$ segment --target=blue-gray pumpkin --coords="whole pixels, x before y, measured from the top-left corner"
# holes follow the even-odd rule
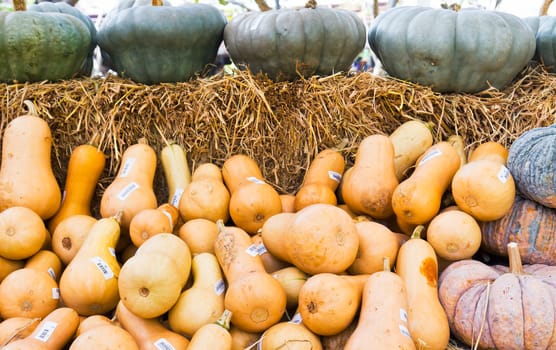
[[[224,33],[224,42],[230,56],[235,65],[243,69],[249,69],[255,73],[263,72],[275,80],[294,80],[301,76],[308,77],[315,75],[325,76],[340,72],[348,71],[357,55],[363,50],[366,42],[366,29],[364,23],[354,12],[342,9],[321,7],[307,7],[299,9],[285,8],[259,12],[247,12],[235,16],[226,27]]]
[[[536,40],[536,49],[534,59],[538,62],[542,63],[547,71],[552,73],[556,72],[556,17],[552,16],[538,16],[536,17],[528,17],[524,19],[530,26],[535,34]]]
[[[179,6],[134,6],[120,10],[109,16],[99,30],[98,39],[99,46],[108,54],[117,73],[140,83],[153,84],[165,82],[175,82],[186,81],[199,74],[203,74],[207,66],[214,62],[227,20],[220,11],[211,5],[196,3]]]
[[[502,12],[476,9],[464,9],[457,12],[449,9],[434,8],[419,6],[405,6],[390,9],[379,15],[371,24],[368,34],[368,39],[371,49],[377,56],[388,74],[399,79],[430,87],[437,92],[458,92],[475,93],[491,87],[501,89],[508,85],[520,73],[533,57],[535,49],[535,36],[524,20],[514,15]]]
[[[14,1],[16,12],[0,12],[0,82],[8,83],[17,82],[34,82],[46,80],[53,81],[73,78],[79,73],[88,55],[91,43],[91,33],[83,21],[71,15],[62,13],[26,11],[25,1]]]
[[[80,70],[79,75],[86,76],[90,76],[93,68],[94,51],[97,46],[97,31],[95,25],[89,16],[86,15],[81,11],[65,2],[40,2],[40,3],[29,6],[27,10],[30,11],[40,12],[63,13],[71,15],[81,20],[87,27],[90,33],[91,40],[87,57],[83,64],[82,68]]]
[[[547,207],[556,208],[556,123],[550,126],[533,128],[519,135],[510,146],[508,155],[507,166],[514,179],[517,189],[523,196]]]

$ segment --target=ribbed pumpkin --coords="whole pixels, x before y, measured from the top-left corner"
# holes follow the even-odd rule
[[[556,237],[554,233],[556,232],[556,209],[549,208],[541,205],[531,200],[526,199],[518,195],[515,199],[514,203],[508,214],[498,220],[481,223],[481,228],[483,240],[482,245],[485,250],[498,255],[507,256],[507,251],[506,247],[509,242],[517,242],[522,260],[526,263],[541,263],[551,265],[556,265]]]
[[[329,75],[337,72],[349,70],[353,61],[365,46],[366,29],[362,20],[352,11],[322,7],[317,7],[315,2],[308,1],[306,7],[297,9],[289,8],[273,9],[266,11],[251,11],[236,15],[224,29],[224,42],[232,60],[239,68],[248,68],[255,73],[264,72],[272,79],[283,80],[293,80],[301,76],[308,77],[314,75]]]
[[[0,63],[0,82],[35,82],[45,80],[56,80],[73,78],[79,72],[88,54],[91,43],[91,34],[84,22],[74,16],[61,13],[26,11],[25,0],[14,1],[15,12],[0,11]]]
[[[517,190],[524,196],[548,207],[556,208],[556,124],[552,124],[551,126],[534,128],[524,132],[514,140],[510,147],[507,162],[508,168],[514,178]]]
[[[508,13],[476,9],[467,9],[457,12],[447,9],[441,9],[419,6],[403,6],[392,8],[378,16],[372,23],[368,33],[368,39],[371,49],[375,52],[387,73],[395,77],[431,87],[434,91],[445,92],[477,92],[492,86],[499,89],[507,85],[526,65],[533,56],[535,49],[535,38],[533,32],[525,22],[518,17]]]
[[[478,343],[479,349],[518,349],[523,350],[556,349],[556,286],[554,282],[556,277],[556,266],[540,265],[522,265],[516,243],[511,243],[507,246],[510,253],[509,271],[506,266],[489,266],[476,260],[462,260],[451,264],[442,273],[439,280],[439,298],[446,312],[452,332],[455,336],[469,345]]]
[[[185,81],[191,78],[196,74],[202,73],[206,66],[214,62],[218,48],[222,41],[222,34],[227,21],[220,11],[211,5],[197,3],[178,6],[162,6],[162,1],[153,0],[151,5],[130,7],[119,11],[108,17],[98,32],[99,45],[102,50],[106,51],[113,62],[115,70],[121,75],[130,78],[135,81],[148,84]]]
[[[534,59],[544,65],[545,69],[551,73],[556,72],[556,37],[555,33],[556,25],[556,17],[552,16],[536,16],[525,18],[526,23],[529,25],[535,34],[536,38],[536,47]]]

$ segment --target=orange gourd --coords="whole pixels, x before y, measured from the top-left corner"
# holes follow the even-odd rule
[[[342,349],[348,350],[389,349],[412,350],[417,349],[409,333],[407,313],[408,306],[405,283],[402,278],[390,269],[391,262],[385,257],[383,269],[370,275],[364,285],[362,293],[362,298],[359,318],[355,328]]]
[[[37,115],[32,102],[26,100],[24,102],[28,108],[28,114],[18,116],[10,121],[4,130],[2,144],[2,154],[0,168],[0,211],[16,206],[26,207],[32,210],[44,220],[51,218],[59,209],[61,202],[61,190],[52,169],[51,162],[52,134],[48,123],[42,118]]]
[[[261,332],[280,320],[285,310],[286,304],[286,294],[280,283],[269,274],[265,270],[260,257],[256,254],[250,253],[249,248],[252,244],[250,235],[241,228],[233,226],[225,226],[220,221],[219,226],[219,233],[215,242],[215,254],[228,284],[224,301],[225,308],[232,312],[231,322],[238,327],[249,332]]]
[[[319,336],[310,331],[306,326],[301,323],[289,322],[281,322],[272,326],[264,332],[261,337],[258,349],[265,350],[288,349],[302,349],[321,350],[323,347]]]
[[[46,238],[47,231],[44,222],[39,215],[29,208],[21,206],[14,206],[0,212],[0,256],[7,259],[16,260],[25,259],[35,254],[42,248]]]
[[[59,350],[65,347],[71,340],[79,325],[79,317],[75,310],[67,307],[61,307],[54,310],[45,317],[36,327],[31,334],[24,338],[10,343],[1,349],[5,350]]]
[[[282,212],[282,204],[279,193],[269,184],[264,181],[261,170],[255,161],[246,155],[238,154],[230,157],[225,161],[222,167],[222,173],[224,182],[231,194],[229,206],[229,212],[234,225],[244,230],[251,235],[256,233],[262,226],[266,220],[275,214]]]
[[[187,349],[190,350],[203,350],[207,349],[232,350],[232,338],[229,331],[232,314],[229,310],[224,310],[222,314],[216,322],[206,324],[199,328],[192,337],[189,345]]]
[[[35,254],[28,259],[27,260],[24,267],[27,268],[35,269],[39,271],[48,273],[52,279],[58,282],[61,275],[62,269],[62,262],[58,256],[53,252],[49,250],[41,250]]]
[[[17,317],[13,317],[7,319],[0,322],[0,347],[4,346],[11,342],[24,338],[31,334],[40,322],[40,318]]]
[[[135,340],[141,350],[180,349],[186,349],[189,344],[189,340],[185,337],[168,329],[157,319],[147,319],[139,317],[126,308],[124,304],[120,301],[116,307],[115,316],[121,327],[128,331]]]
[[[100,213],[103,218],[114,216],[119,212],[122,212],[121,225],[122,231],[127,233],[131,219],[140,211],[148,208],[155,209],[157,206],[157,199],[153,189],[153,184],[157,163],[157,157],[153,148],[147,143],[146,139],[142,138],[138,142],[127,147],[123,153],[119,169],[115,177],[105,190],[102,195],[100,203]]]
[[[97,221],[96,217],[78,214],[67,217],[58,224],[52,235],[51,241],[52,249],[66,266],[68,265],[80,248],[87,237],[90,230]]]
[[[62,201],[59,209],[53,217],[48,222],[48,228],[51,233],[55,232],[57,225],[64,219],[73,215],[85,215],[92,216],[91,209],[92,200],[99,180],[104,170],[106,160],[105,155],[96,144],[97,140],[96,134],[89,143],[80,145],[72,150],[67,167]]]
[[[394,130],[389,136],[390,140],[394,147],[394,164],[396,177],[400,182],[409,174],[410,170],[415,164],[416,160],[433,144],[433,139],[432,130],[433,124],[429,122],[424,122],[420,120],[410,120],[403,123]]]
[[[400,247],[396,263],[396,272],[402,279],[406,288],[408,329],[417,349],[445,350],[449,342],[450,332],[447,316],[439,300],[438,291],[438,264],[436,254],[432,246],[419,236],[425,227],[419,225],[415,230],[411,238]]]
[[[395,154],[393,145],[389,137],[376,134],[364,138],[359,145],[357,151],[354,163],[350,171],[345,173],[342,182],[342,197],[345,203],[355,214],[365,214],[375,218],[382,219],[390,217],[393,213],[392,206],[392,196],[398,182],[395,172],[394,161]]]
[[[21,268],[23,268],[24,264],[25,264],[25,260],[12,260],[4,258],[0,256],[0,282],[8,275],[12,272]]]
[[[413,224],[424,224],[431,220],[440,210],[442,198],[444,193],[449,187],[453,177],[460,166],[461,160],[457,152],[453,146],[446,141],[441,141],[430,147],[420,158],[411,176],[404,180],[396,187],[392,197],[392,204],[395,215],[404,223]]]
[[[168,200],[167,202],[177,208],[184,191],[188,186],[191,181],[191,173],[189,168],[187,155],[183,146],[173,142],[165,145],[160,152],[160,159],[168,189]]]
[[[343,155],[338,150],[329,148],[319,152],[311,162],[304,176],[303,182],[295,196],[295,212],[311,204],[320,203],[337,204],[337,200],[335,192],[342,178],[345,167],[345,161]]]
[[[65,305],[74,309],[81,315],[87,316],[95,314],[103,314],[115,308],[119,300],[118,285],[118,278],[120,271],[120,266],[117,260],[114,248],[120,237],[120,227],[119,214],[117,216],[99,219],[91,228],[80,249],[62,273],[59,284],[62,301]]]
[[[197,255],[192,258],[192,269],[193,281],[192,285],[181,293],[177,301],[168,312],[168,322],[171,329],[176,332],[191,337],[203,325],[217,321],[224,310],[224,301],[225,283],[216,255],[205,252]]]
[[[140,211],[131,219],[129,229],[129,235],[132,243],[138,247],[144,243],[148,239],[155,235],[162,233],[172,233],[177,222],[179,213],[177,208],[167,203],[163,203],[155,209],[147,208]]]
[[[289,262],[289,256],[285,246],[285,237],[293,220],[296,216],[295,213],[284,212],[273,215],[265,222],[261,228],[260,233],[261,238],[264,245],[271,255],[282,261]]]
[[[202,218],[198,218],[187,221],[181,225],[178,231],[178,236],[186,242],[193,256],[205,252],[214,254],[214,242],[218,234],[218,228],[216,222]]]
[[[288,194],[280,194],[280,198],[282,203],[282,212],[288,212],[292,213],[295,212],[295,200],[296,196],[293,194]]]
[[[516,194],[516,186],[512,176],[506,165],[508,151],[503,145],[493,142],[488,142],[479,145],[471,154],[469,162],[455,173],[452,181],[451,190],[455,202],[461,210],[469,214],[480,221],[493,221],[501,218],[511,210]]]
[[[291,265],[284,261],[279,259],[271,254],[266,248],[262,239],[261,232],[251,236],[253,244],[252,248],[256,251],[261,258],[263,265],[268,273],[272,273],[280,269],[281,269]]]
[[[125,350],[138,350],[140,349],[134,338],[128,331],[109,319],[103,318],[94,321],[79,333],[72,342],[68,350],[110,350],[114,349]]]

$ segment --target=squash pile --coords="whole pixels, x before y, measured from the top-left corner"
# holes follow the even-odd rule
[[[311,349],[446,349],[452,337],[484,349],[553,349],[556,345],[555,262],[555,209],[545,205],[555,196],[542,187],[543,205],[525,197],[537,187],[535,182],[514,180],[514,171],[506,166],[508,158],[520,177],[527,171],[541,175],[551,164],[520,159],[534,155],[520,147],[535,147],[553,134],[554,127],[538,130],[537,142],[517,142],[508,150],[494,141],[483,142],[466,153],[464,144],[449,140],[433,142],[433,127],[416,119],[403,124],[390,135],[368,135],[360,144],[352,164],[339,149],[327,148],[316,154],[297,193],[280,193],[264,179],[257,162],[241,153],[230,157],[222,165],[203,163],[190,172],[187,155],[180,145],[170,143],[157,151],[142,139],[124,149],[120,166],[112,182],[102,190],[97,183],[106,160],[94,142],[76,147],[69,163],[63,191],[52,176],[50,130],[28,101],[28,113],[13,119],[4,131],[0,169],[0,343],[3,349],[183,349],[243,349],[253,345],[263,349],[279,349],[289,344],[310,344]],[[169,195],[166,203],[157,203],[153,179],[158,160],[162,163]],[[509,257],[509,264],[489,266],[475,258],[482,248]],[[102,191],[99,218],[90,214],[94,191]],[[520,137],[530,140],[529,132]]]

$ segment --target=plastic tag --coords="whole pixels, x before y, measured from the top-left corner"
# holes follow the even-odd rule
[[[102,258],[98,257],[94,257],[90,259],[97,267],[102,273],[106,281],[107,280],[113,278],[114,276],[113,272],[109,266]]]
[[[36,334],[34,338],[43,342],[47,342],[53,333],[57,326],[57,322],[47,321],[41,326],[41,328]]]
[[[134,191],[138,188],[139,188],[139,185],[137,183],[133,182],[126,186],[118,193],[117,198],[122,201],[123,201]]]
[[[154,342],[154,345],[157,349],[162,350],[176,350],[172,344],[170,342],[163,338],[161,338]]]
[[[133,166],[136,160],[135,158],[128,158],[122,167],[122,171],[120,173],[119,177],[127,177]]]

